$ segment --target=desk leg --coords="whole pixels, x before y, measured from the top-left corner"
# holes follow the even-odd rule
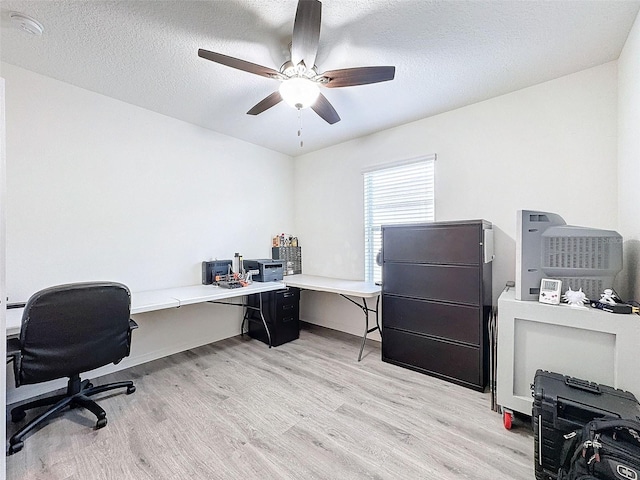
[[[250,320],[249,316],[249,310],[253,310],[258,312],[266,332],[268,340],[269,348],[272,348],[272,340],[268,325],[264,316],[263,311],[263,301],[262,292],[257,294],[259,297],[259,307],[250,306],[246,301],[244,305],[245,311],[241,327],[241,335],[244,335],[245,331],[245,322],[247,322],[247,327]]]
[[[249,310],[248,306],[245,304],[244,307],[244,313],[242,322],[241,327],[241,336],[243,337],[245,333],[249,333],[247,332],[249,331],[245,332],[245,324],[248,320]]]
[[[362,298],[362,305],[356,302],[352,299],[342,294],[339,294],[344,298],[348,300],[362,309],[365,316],[365,328],[358,358],[358,361],[361,361],[363,350],[366,342],[367,334],[372,332],[378,330],[382,337],[382,332],[379,323],[379,306],[380,296],[377,297],[375,310],[370,309],[367,304],[366,298]],[[372,328],[369,328],[369,312],[374,312],[375,314],[376,326]]]
[[[358,359],[358,361],[361,361],[361,359],[366,340],[367,334],[370,332],[369,327],[369,316],[368,314],[369,310],[366,303],[366,299],[364,298],[362,299],[363,303],[363,308],[362,306],[365,316],[365,328],[363,336],[359,354]]]
[[[222,301],[208,301],[208,303],[212,303],[219,304],[237,306],[242,306],[245,308],[242,322],[241,327],[241,336],[243,336],[245,332],[245,322],[248,322],[252,320],[249,316],[249,310],[257,311],[259,315],[266,332],[268,340],[269,348],[272,348],[272,340],[270,332],[267,323],[263,314],[263,303],[262,292],[256,294],[259,295],[259,306],[255,307],[248,304],[245,297],[245,301],[241,304]]]

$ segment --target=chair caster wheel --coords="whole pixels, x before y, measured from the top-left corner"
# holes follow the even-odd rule
[[[136,387],[132,385],[133,386],[127,387],[127,391],[126,392],[127,394],[131,394],[135,392],[136,391]]]
[[[24,443],[21,441],[19,441],[14,444],[11,444],[9,447],[8,454],[11,455],[20,451],[21,450],[22,450]]]
[[[26,412],[24,411],[19,410],[15,412],[11,412],[11,420],[14,424],[22,420],[26,417]]]
[[[100,419],[96,422],[96,429],[100,429],[106,426],[107,424],[107,417]]]

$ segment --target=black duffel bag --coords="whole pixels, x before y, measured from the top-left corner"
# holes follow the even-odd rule
[[[582,430],[578,430],[566,435],[561,462],[562,466],[558,474],[558,480],[640,480],[640,422],[632,420],[618,419],[608,419],[600,418],[587,423]]]

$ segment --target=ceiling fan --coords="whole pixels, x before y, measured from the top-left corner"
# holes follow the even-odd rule
[[[262,100],[249,110],[246,114],[257,115],[279,103],[283,100],[298,109],[310,107],[323,119],[331,125],[341,120],[333,106],[320,91],[319,87],[335,88],[369,84],[393,80],[395,73],[395,66],[380,66],[360,67],[331,70],[318,74],[315,63],[319,41],[322,3],[318,0],[299,0],[295,18],[291,46],[291,59],[285,63],[277,70],[236,58],[202,49],[197,50],[199,56],[217,63],[261,76],[278,80],[282,82],[279,89]]]

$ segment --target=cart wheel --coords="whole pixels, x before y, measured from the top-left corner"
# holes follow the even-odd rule
[[[504,411],[503,412],[503,424],[505,428],[505,429],[509,430],[512,428],[512,424],[513,416],[512,412],[506,410]]]

